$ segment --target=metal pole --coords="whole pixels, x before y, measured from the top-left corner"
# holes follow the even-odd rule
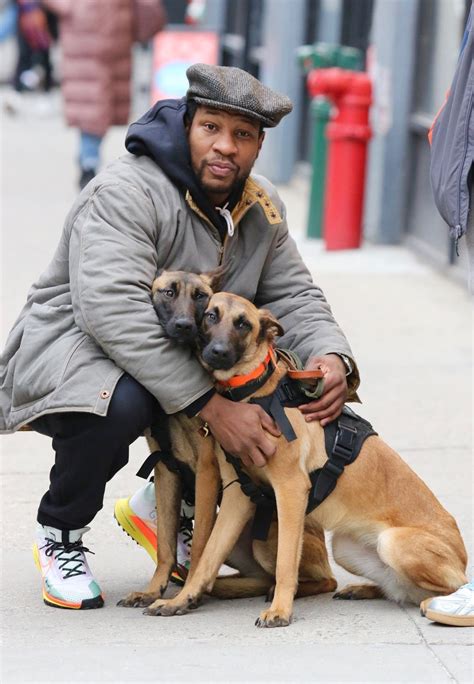
[[[405,212],[409,173],[409,129],[407,123],[411,109],[412,86],[415,70],[417,30],[418,0],[376,0],[374,11],[371,41],[368,64],[374,82],[374,103],[372,113],[372,120],[374,135],[370,147],[365,214],[365,235],[373,241],[389,244],[399,243],[404,231]]]
[[[265,0],[263,9],[262,46],[260,57],[260,80],[268,86],[288,95],[294,104],[294,110],[274,129],[267,129],[266,138],[256,169],[275,183],[285,183],[290,180],[297,157],[298,145],[298,126],[302,95],[300,67],[296,58],[296,50],[304,41],[305,0]]]

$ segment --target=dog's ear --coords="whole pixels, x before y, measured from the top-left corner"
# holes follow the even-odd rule
[[[284,329],[274,316],[273,316],[269,310],[264,309],[260,309],[259,312],[260,327],[259,340],[267,339],[269,342],[273,342],[275,338],[284,335]]]
[[[152,295],[154,295],[157,289],[158,285],[158,280],[161,275],[164,271],[164,269],[159,269],[156,274],[154,279],[152,283],[152,289],[151,287]]]
[[[215,293],[220,291],[224,278],[227,273],[229,269],[229,264],[227,264],[217,268],[214,270],[209,272],[201,273],[200,276],[212,290],[214,294]]]

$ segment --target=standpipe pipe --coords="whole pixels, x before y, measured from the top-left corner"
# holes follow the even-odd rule
[[[323,216],[323,231],[326,248],[330,250],[359,248],[361,243],[362,229],[362,215],[365,186],[365,174],[368,142],[372,135],[369,123],[369,111],[372,100],[372,88],[370,79],[365,72],[348,71],[338,68],[312,70],[308,75],[308,89],[312,97],[325,96],[329,98],[337,110],[337,114],[326,128],[328,147],[327,169]]]

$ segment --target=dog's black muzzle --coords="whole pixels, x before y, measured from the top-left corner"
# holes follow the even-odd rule
[[[208,344],[203,350],[201,355],[205,363],[213,370],[228,370],[234,366],[237,361],[237,355],[232,346],[220,341],[215,341]]]
[[[168,337],[182,344],[189,344],[195,341],[198,334],[198,330],[195,321],[189,317],[178,317],[170,320],[165,326],[165,330]]]

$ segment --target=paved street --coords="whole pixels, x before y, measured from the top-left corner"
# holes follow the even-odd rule
[[[81,612],[54,610],[42,604],[40,578],[31,556],[37,504],[46,487],[52,458],[48,439],[30,432],[1,438],[1,490],[2,682],[253,682],[472,682],[472,629],[441,627],[421,618],[416,606],[401,606],[383,601],[336,602],[328,595],[296,601],[294,623],[287,629],[259,630],[253,624],[263,605],[260,599],[221,602],[206,600],[201,609],[187,616],[166,619],[145,617],[140,610],[116,608],[117,601],[131,589],[144,587],[153,569],[147,554],[120,531],[112,516],[114,499],[132,493],[141,483],[134,475],[146,451],[143,439],[132,446],[130,464],[109,484],[103,508],[84,541],[95,554],[88,560],[107,596],[105,609]],[[351,252],[325,253],[320,243],[304,240],[308,187],[302,177],[280,190],[287,203],[290,225],[315,279],[322,287],[350,341],[361,370],[363,405],[358,409],[431,487],[443,504],[456,517],[472,557],[472,305],[465,289],[425,266],[402,247],[367,246]],[[32,108],[19,118],[2,116],[1,164],[2,176],[2,342],[20,310],[31,282],[43,270],[54,250],[64,218],[76,193],[76,133],[64,127],[59,111],[43,118]],[[117,129],[107,139],[105,155],[109,161],[122,152],[123,129]],[[335,566],[339,587],[352,577]]]

